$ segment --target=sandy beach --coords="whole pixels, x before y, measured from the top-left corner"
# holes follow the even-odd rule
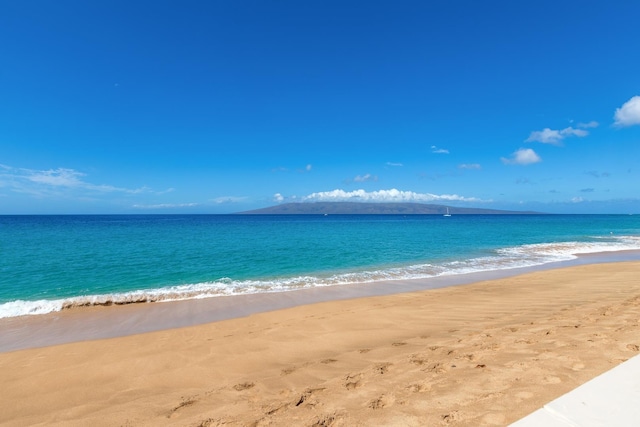
[[[317,303],[201,325],[129,336],[0,353],[0,382],[2,389],[0,424],[12,426],[38,425],[153,426],[370,426],[507,425],[579,385],[638,354],[640,346],[640,261],[567,267],[472,284],[402,294]]]

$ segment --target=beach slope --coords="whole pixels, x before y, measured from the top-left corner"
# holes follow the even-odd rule
[[[2,389],[0,424],[12,426],[35,425],[254,426],[487,425],[507,425],[592,378],[638,354],[640,343],[640,261],[571,267],[531,273],[503,279],[427,291],[314,304],[196,326],[111,339],[82,342],[0,354],[0,382]]]

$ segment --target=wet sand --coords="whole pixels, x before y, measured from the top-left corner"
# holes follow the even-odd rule
[[[601,373],[638,354],[640,343],[640,261],[567,267],[465,285],[390,295],[322,302],[199,325],[127,336],[0,353],[0,383],[3,389],[0,425],[119,425],[250,426],[489,425],[507,425]],[[80,330],[87,311],[83,309],[58,315],[73,320]],[[98,316],[114,316],[115,308],[94,308]],[[124,315],[137,307],[118,307]]]
[[[157,303],[143,303],[97,307],[80,307],[42,315],[0,319],[0,353],[5,352],[89,340],[111,338],[220,321],[271,311],[316,303],[427,290],[462,285],[514,276],[529,272],[540,271],[579,265],[628,261],[640,261],[640,251],[619,251],[611,253],[596,253],[580,256],[573,260],[528,267],[432,277],[423,279],[384,281],[347,285],[312,288],[286,292],[260,293]]]

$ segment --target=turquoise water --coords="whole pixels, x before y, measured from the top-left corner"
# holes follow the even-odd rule
[[[451,217],[436,215],[397,216],[393,215],[270,216],[218,215],[110,215],[106,216],[0,216],[0,317],[39,314],[59,310],[66,306],[167,300],[274,291],[385,280],[420,278],[539,265],[575,258],[576,254],[640,249],[640,216],[620,215],[455,215]]]

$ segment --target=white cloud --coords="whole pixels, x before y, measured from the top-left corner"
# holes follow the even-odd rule
[[[454,194],[445,194],[439,195],[428,193],[419,193],[394,189],[374,191],[368,192],[362,189],[348,192],[340,189],[326,192],[316,192],[304,197],[303,201],[346,201],[369,202],[419,202],[450,201],[477,202],[482,200],[472,197],[466,197]]]
[[[501,159],[504,164],[510,164],[527,165],[543,161],[535,152],[534,150],[530,149],[521,148],[513,153],[510,158],[506,158],[502,157]]]
[[[388,162],[386,162],[387,167],[388,166],[397,167],[402,167],[403,165],[402,163]]]
[[[599,123],[596,121],[589,121],[591,122],[583,123],[578,123],[577,126],[579,128],[594,128],[599,126]]]
[[[363,175],[359,175],[353,178],[354,182],[358,182],[377,181],[378,179],[378,177],[370,174],[367,174]]]
[[[248,197],[227,196],[221,196],[223,197],[218,197],[214,199],[211,201],[217,204],[224,204],[237,203],[245,201]]]
[[[571,200],[572,203],[580,203],[584,201],[585,200],[581,197],[573,197]]]
[[[313,164],[307,164],[307,165],[301,168],[299,167],[295,169],[291,169],[286,167],[280,166],[281,167],[272,168],[271,171],[272,172],[276,173],[281,172],[285,173],[286,172],[293,172],[302,173],[311,172],[313,168]]]
[[[546,128],[541,131],[535,131],[531,133],[529,137],[524,142],[531,142],[535,141],[538,142],[555,144],[560,142],[562,140],[562,136],[560,135],[560,131],[556,130],[551,130],[550,128]]]
[[[571,136],[584,137],[590,134],[586,131],[582,129],[578,129],[570,127],[568,127],[560,131],[560,134],[564,137]]]
[[[604,171],[605,172],[593,171],[588,171],[584,174],[590,175],[596,178],[607,178],[611,176],[612,175],[608,172]]]
[[[302,168],[299,168],[295,170],[299,173],[307,173],[311,172],[313,168],[312,164],[308,164]]]
[[[588,131],[571,127],[560,130],[553,130],[549,128],[545,128],[540,131],[533,131],[525,141],[526,142],[539,142],[549,144],[560,145],[562,141],[567,137],[573,136],[580,137],[584,137],[588,135]],[[589,122],[586,127],[593,127],[597,126],[597,122]]]
[[[199,206],[199,204],[197,203],[181,203],[179,204],[157,204],[149,205],[137,204],[133,205],[133,208],[140,209],[170,209],[177,208],[190,207]]]
[[[24,168],[17,168],[5,165],[0,165],[0,186],[11,188],[15,192],[41,196],[54,195],[58,195],[62,192],[78,191],[80,190],[91,193],[112,193],[116,192],[129,194],[152,193],[154,192],[147,187],[142,187],[134,189],[118,187],[102,184],[94,184],[86,181],[82,178],[87,175],[74,169],[62,168],[43,170],[35,170]],[[172,191],[172,188],[163,192],[161,193]]]
[[[433,145],[431,146],[432,152],[432,153],[439,154],[449,154],[449,150],[436,147],[437,146]]]
[[[284,197],[279,193],[275,193],[273,197],[274,201],[278,202],[279,203],[284,201]]]
[[[613,123],[617,126],[623,127],[636,125],[640,125],[640,96],[633,96],[630,100],[623,104],[620,108],[616,109],[614,116],[615,122]]]
[[[477,163],[474,163],[470,164],[462,164],[458,165],[459,170],[460,169],[475,170],[479,170],[481,169],[481,165]]]
[[[54,186],[77,187],[83,186],[85,183],[79,178],[87,175],[85,174],[71,169],[59,168],[54,170],[40,171],[30,171],[23,176],[28,180],[37,183]]]

